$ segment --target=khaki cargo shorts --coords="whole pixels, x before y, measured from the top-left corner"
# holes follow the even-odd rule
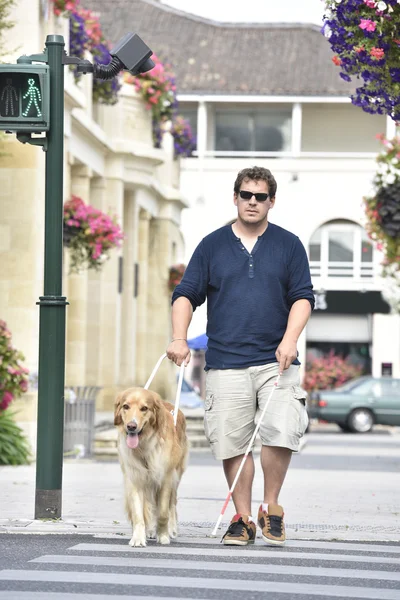
[[[210,444],[214,457],[219,460],[231,458],[245,453],[255,429],[256,414],[258,419],[270,394],[279,372],[279,363],[266,364],[243,369],[209,370],[206,376],[206,391],[204,424],[206,436]],[[300,387],[299,366],[293,365],[284,371],[269,403],[259,430],[262,445],[288,448],[295,452],[299,450],[299,443],[308,425],[308,417],[306,407],[306,392]]]

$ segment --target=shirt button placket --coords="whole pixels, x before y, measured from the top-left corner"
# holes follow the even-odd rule
[[[249,277],[252,278],[254,277],[253,258],[253,257],[250,253],[249,258]]]

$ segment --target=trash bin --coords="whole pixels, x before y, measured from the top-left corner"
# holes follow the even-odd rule
[[[64,456],[80,458],[86,458],[92,456],[92,444],[94,436],[95,416],[95,408],[96,396],[101,388],[96,386],[72,386],[65,388],[64,437]]]

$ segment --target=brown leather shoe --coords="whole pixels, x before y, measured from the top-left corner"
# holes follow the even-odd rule
[[[228,528],[222,539],[225,545],[246,545],[254,543],[256,535],[256,526],[254,522],[249,520],[247,515],[236,514],[232,519]]]
[[[267,545],[282,546],[284,545],[286,539],[284,521],[284,512],[282,507],[277,504],[268,504],[268,511],[263,511],[261,504],[260,506],[258,516],[258,524],[262,530],[262,538]]]

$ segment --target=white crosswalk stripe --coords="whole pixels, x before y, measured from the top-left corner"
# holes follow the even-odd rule
[[[40,557],[31,561],[32,562],[63,564],[79,564],[100,566],[151,567],[155,569],[165,569],[237,572],[237,563],[229,563],[223,562],[219,563],[203,561],[171,560],[144,558],[124,558],[88,556],[66,556],[51,555]],[[256,573],[292,575],[316,575],[320,577],[333,577],[371,579],[394,581],[400,581],[400,572],[370,571],[351,569],[288,566],[255,564],[241,564],[240,571],[244,573]]]
[[[124,598],[128,592],[130,600],[159,600],[166,597],[187,600],[192,597],[215,598],[223,591],[229,594],[239,593],[243,600],[268,594],[268,600],[279,600],[283,597],[299,600],[315,596],[319,598],[340,598],[348,600],[400,600],[400,546],[393,544],[377,544],[299,541],[288,542],[285,548],[267,548],[258,539],[255,546],[246,548],[223,547],[217,540],[184,540],[167,547],[151,544],[145,548],[130,548],[127,543],[122,544],[109,540],[104,544],[97,539],[90,543],[79,543],[69,547],[64,554],[45,554],[32,558],[20,568],[0,570],[0,600],[113,600]]]
[[[396,564],[400,566],[400,558],[396,557],[394,558],[367,556],[348,555],[338,554],[324,554],[322,553],[317,555],[319,561],[329,561],[338,560],[342,562],[358,562],[379,563]],[[261,550],[251,550],[251,556],[261,558],[297,558],[305,560],[315,561],[316,557],[315,553],[299,552],[287,552],[282,549],[276,550],[259,549]],[[238,557],[238,552],[237,548],[227,547],[209,548],[205,550],[197,548],[185,548],[184,555],[199,556],[206,554],[207,556],[224,557]],[[71,550],[84,551],[109,552],[111,547],[107,544],[79,544],[72,547]],[[126,552],[126,545],[116,543],[113,547],[113,552]],[[159,546],[151,547],[151,552],[155,554],[165,554],[165,547]],[[181,548],[172,546],[168,548],[168,554],[182,554]],[[137,554],[149,552],[149,548],[134,548]]]

